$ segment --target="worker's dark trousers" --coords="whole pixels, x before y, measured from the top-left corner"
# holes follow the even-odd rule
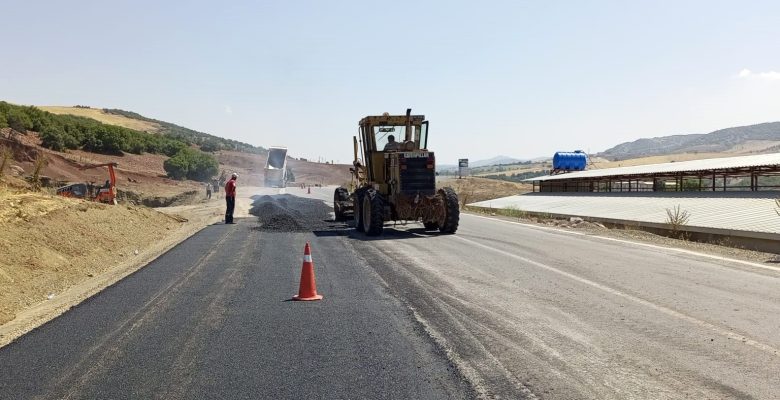
[[[228,223],[233,223],[233,216],[235,205],[235,197],[230,196],[226,196],[226,201],[227,207],[225,217],[225,222]]]

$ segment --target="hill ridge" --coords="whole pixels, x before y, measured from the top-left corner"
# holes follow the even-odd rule
[[[61,106],[35,106],[41,110],[62,115],[70,115],[94,119],[99,122],[111,125],[115,125],[142,132],[162,134],[190,143],[196,144],[204,151],[211,152],[219,150],[231,150],[259,154],[264,154],[268,151],[261,146],[256,146],[243,142],[218,136],[188,128],[172,123],[144,116],[136,112],[115,108],[101,108],[78,105],[73,107]]]
[[[598,157],[621,159],[634,158],[668,154],[703,152],[727,152],[732,151],[739,152],[758,153],[780,150],[780,122],[768,122],[756,124],[721,129],[705,134],[681,134],[638,139],[630,142],[624,142],[597,154]],[[768,142],[751,150],[747,145],[751,142],[760,142],[762,141]]]

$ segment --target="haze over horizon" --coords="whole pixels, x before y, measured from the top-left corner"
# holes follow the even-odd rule
[[[286,145],[294,156],[350,162],[352,137],[362,116],[385,113],[402,114],[408,106],[431,121],[430,149],[437,151],[439,164],[454,164],[458,158],[487,159],[499,154],[526,159],[549,155],[558,150],[584,149],[594,153],[624,142],[646,137],[710,132],[718,129],[780,120],[780,61],[775,38],[780,37],[780,3],[767,1],[732,2],[690,1],[646,4],[600,1],[586,4],[505,2],[402,2],[366,4],[362,2],[239,2],[215,6],[205,1],[160,3],[147,1],[96,2],[78,1],[67,2],[4,4],[6,31],[20,33],[4,45],[8,60],[0,66],[0,100],[29,105],[79,105],[124,109],[201,131],[262,146]]]

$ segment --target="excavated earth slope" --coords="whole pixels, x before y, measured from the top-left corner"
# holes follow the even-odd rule
[[[123,262],[144,256],[163,239],[175,232],[182,224],[179,219],[144,207],[119,205],[113,206],[59,197],[48,194],[0,186],[0,285],[0,324],[13,320],[18,312],[35,304],[52,300],[63,293],[66,289],[97,276]]]

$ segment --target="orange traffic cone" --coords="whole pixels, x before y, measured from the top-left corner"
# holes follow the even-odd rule
[[[293,296],[293,300],[300,300],[304,301],[321,300],[323,296],[317,294],[314,270],[314,266],[311,255],[309,243],[307,241],[304,252],[304,258],[302,267],[300,283],[298,295]]]

